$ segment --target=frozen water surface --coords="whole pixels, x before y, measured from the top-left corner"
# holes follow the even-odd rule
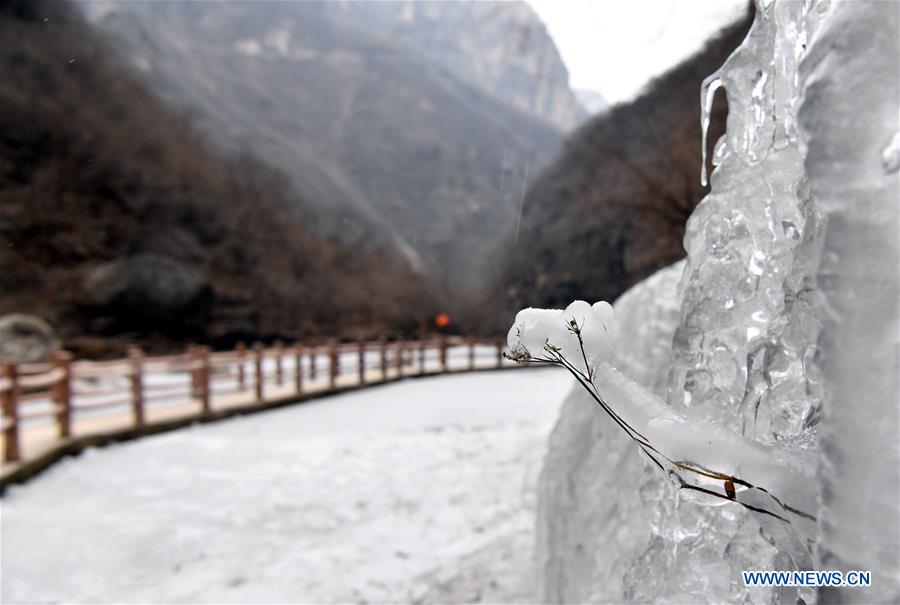
[[[430,378],[373,388],[296,407],[184,430],[96,450],[65,461],[29,484],[11,489],[2,500],[2,602],[456,602],[461,601],[532,602],[535,485],[549,432],[570,379],[555,369]]]

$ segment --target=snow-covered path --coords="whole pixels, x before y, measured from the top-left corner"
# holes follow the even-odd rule
[[[536,483],[547,437],[569,386],[569,377],[553,369],[437,377],[372,388],[300,406],[188,429],[93,451],[65,461],[26,486],[11,488],[1,502],[2,551],[0,600],[4,603],[31,601],[106,602],[376,602],[531,601],[532,551]]]

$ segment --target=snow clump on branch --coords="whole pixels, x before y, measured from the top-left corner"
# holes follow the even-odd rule
[[[587,365],[585,369],[589,375],[599,364],[608,359],[611,351],[610,331],[613,318],[613,308],[607,301],[600,301],[592,305],[581,300],[571,303],[565,310],[528,308],[518,312],[515,321],[508,334],[507,341],[511,359],[521,362],[537,361],[542,362],[555,361],[558,356]]]

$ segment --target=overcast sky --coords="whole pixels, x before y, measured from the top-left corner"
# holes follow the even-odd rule
[[[597,90],[611,103],[632,98],[650,78],[663,72],[700,48],[709,37],[724,26],[739,18],[748,5],[747,0],[526,0],[543,20],[555,42],[568,69],[572,88]]]

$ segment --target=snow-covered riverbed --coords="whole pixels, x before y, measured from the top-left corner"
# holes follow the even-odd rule
[[[61,463],[28,485],[10,489],[0,503],[2,515],[2,602],[375,602],[532,601],[532,551],[536,481],[548,436],[570,384],[567,375],[553,369],[438,377],[368,389],[301,406],[171,433],[89,452]]]

